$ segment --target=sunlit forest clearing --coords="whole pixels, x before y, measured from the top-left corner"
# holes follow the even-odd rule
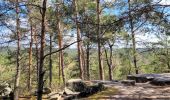
[[[0,0],[0,100],[72,100],[76,99],[81,100],[161,100],[170,100],[170,87],[170,50],[170,1],[166,0]]]

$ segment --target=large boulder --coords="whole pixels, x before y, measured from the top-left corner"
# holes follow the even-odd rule
[[[88,86],[84,83],[86,82],[84,82],[80,79],[72,79],[68,80],[68,82],[66,84],[66,88],[74,92],[81,92],[86,91],[87,87]]]
[[[89,85],[85,84],[90,82],[81,81],[83,80],[79,79],[70,79],[72,80],[68,80],[67,84],[66,82],[66,87],[64,93],[65,97],[64,95],[64,100],[70,100],[74,98],[79,98],[86,97],[93,94],[99,92],[97,91],[101,91],[105,88],[104,87],[103,83],[89,84],[91,85],[87,84]]]

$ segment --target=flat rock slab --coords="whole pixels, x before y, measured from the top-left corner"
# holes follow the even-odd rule
[[[159,78],[154,78],[150,83],[153,85],[163,86],[168,85],[170,85],[170,78],[164,77],[157,77]]]
[[[162,77],[162,75],[158,74],[139,74],[135,75],[128,75],[127,78],[129,80],[134,80],[138,83],[144,83],[150,81],[151,81],[155,78],[158,77]]]
[[[127,78],[129,80],[135,80],[137,84],[138,83],[144,83],[149,82],[153,85],[158,85],[162,86],[166,85],[170,85],[170,73],[164,73],[162,74],[142,74],[132,75],[128,75]]]

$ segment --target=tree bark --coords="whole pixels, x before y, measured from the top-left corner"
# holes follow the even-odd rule
[[[86,62],[87,76],[87,80],[90,80],[90,41],[87,41],[86,55]],[[88,36],[87,37],[89,38],[89,33],[87,33]]]
[[[49,49],[50,53],[49,60],[50,58],[49,65],[49,87],[52,88],[52,67],[53,69],[52,62],[52,54],[51,56],[52,48],[52,32],[50,35],[50,51]]]
[[[102,59],[103,61],[102,57],[102,53],[101,44],[101,40],[100,27],[100,0],[96,0],[97,5],[96,9],[97,17],[97,33],[98,47],[98,58],[99,68],[99,72],[100,80],[104,80],[104,75],[103,67],[103,63]]]
[[[84,80],[84,72],[83,61],[82,56],[83,58],[81,46],[82,46],[82,41],[79,40],[81,40],[81,35],[80,26],[78,22],[78,17],[79,13],[78,12],[77,1],[75,0],[73,1],[74,5],[74,8],[75,12],[74,10],[74,15],[76,19],[75,18],[76,23],[77,37],[77,41],[79,41],[77,44],[78,54],[78,64],[80,71],[80,78]]]
[[[129,10],[129,16],[130,26],[132,37],[132,43],[133,49],[132,47],[133,53],[133,61],[135,69],[135,73],[138,74],[139,74],[137,63],[137,58],[136,45],[135,35],[134,31],[133,20],[130,10],[130,0],[128,0]]]
[[[20,63],[19,59],[20,61],[20,38],[21,40],[20,33],[20,29],[19,31],[20,26],[19,11],[19,4],[18,0],[16,0],[16,6],[15,4],[16,8],[16,26],[17,40],[17,51],[16,66],[16,74],[15,78],[14,91],[14,100],[18,100],[19,98],[19,86],[20,76],[21,70]]]
[[[113,68],[113,62],[112,61],[113,57],[112,52],[113,52],[113,48],[112,47],[114,46],[109,44],[109,52],[110,54],[108,58],[107,49],[105,47],[105,54],[108,67],[109,71],[109,79],[110,81],[113,80],[112,72]]]
[[[46,10],[46,6],[47,0],[43,0],[43,5],[41,11],[41,17],[42,15],[41,24],[41,40],[40,53],[40,57],[39,70],[39,74],[38,89],[38,95],[37,100],[42,100],[43,87],[44,83],[43,79],[45,72],[44,70],[43,72],[44,62],[44,55],[45,41],[45,20]]]
[[[36,31],[36,27],[35,25],[34,32],[34,40],[32,41],[35,41],[35,47],[36,53],[35,51],[36,59],[36,69],[37,79],[37,83],[39,80],[39,53],[38,40],[38,35]]]
[[[30,24],[31,34],[31,38],[29,52],[29,71],[28,76],[29,74],[28,83],[28,88],[30,92],[31,89],[31,83],[32,79],[31,75],[32,71],[32,52],[33,38],[33,32],[32,19],[30,19]]]
[[[63,37],[61,31],[62,33],[62,30],[60,18],[61,17],[60,14],[58,4],[57,6],[57,10],[56,8],[57,12],[57,29],[58,37],[59,49],[63,48]],[[62,78],[62,80],[64,84],[65,87],[65,80],[64,67],[64,59],[63,50],[59,51],[59,74],[61,70]]]

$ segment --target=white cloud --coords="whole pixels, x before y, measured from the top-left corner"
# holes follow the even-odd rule
[[[104,0],[104,2],[115,2],[115,0]]]
[[[170,5],[170,0],[162,0],[160,3],[160,4],[165,5]]]

